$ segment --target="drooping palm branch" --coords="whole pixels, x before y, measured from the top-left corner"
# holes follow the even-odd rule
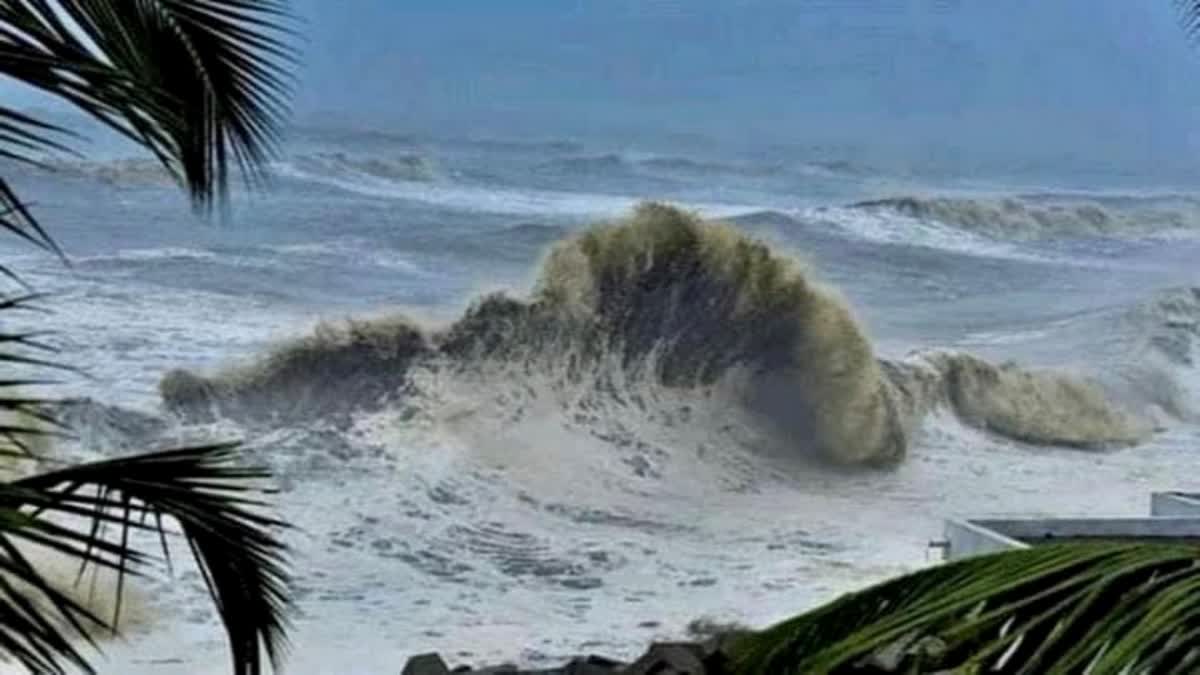
[[[290,81],[285,67],[293,61],[285,23],[287,4],[284,0],[0,0],[0,73],[67,102],[152,152],[183,185],[199,208],[207,208],[227,195],[230,165],[235,163],[248,182],[262,177],[261,168],[276,147]],[[64,152],[74,137],[69,131],[0,103],[0,159],[37,163],[41,152]],[[50,251],[58,248],[4,178],[0,176],[0,226]]]
[[[283,560],[284,547],[271,532],[284,524],[262,513],[267,504],[254,498],[255,487],[247,482],[268,478],[266,471],[238,467],[235,445],[218,445],[154,453],[74,466],[0,485],[0,647],[34,672],[64,672],[56,659],[64,656],[74,667],[93,672],[63,631],[39,611],[29,611],[28,591],[20,592],[9,583],[15,579],[35,590],[81,637],[89,638],[88,628],[112,628],[119,619],[121,590],[125,575],[141,573],[149,558],[133,549],[129,536],[139,530],[157,532],[162,539],[163,556],[170,560],[162,522],[165,516],[177,522],[215,601],[229,638],[236,673],[260,674],[263,649],[273,664],[278,664],[284,646],[288,605],[288,577]],[[117,572],[117,604],[112,617],[94,615],[61,591],[47,584],[13,542],[23,541]]]
[[[285,526],[265,513],[266,471],[240,465],[235,445],[216,445],[152,453],[74,466],[0,483],[0,660],[15,660],[33,673],[66,673],[61,661],[85,672],[94,672],[74,645],[80,638],[90,643],[98,629],[115,631],[119,627],[121,591],[127,574],[140,574],[153,559],[135,548],[146,539],[130,539],[138,531],[156,532],[162,541],[161,551],[169,563],[166,528],[176,524],[205,580],[229,639],[235,674],[256,675],[263,671],[263,652],[277,669],[282,657],[290,605],[285,550],[276,532]],[[71,432],[57,421],[55,402],[25,392],[56,383],[47,378],[0,376],[0,462],[37,458],[38,440]],[[114,571],[118,602],[112,616],[97,616],[74,600],[69,588],[55,587],[39,573],[37,559],[30,560],[16,544],[34,544],[81,562],[80,579],[88,566]],[[38,334],[7,331],[0,326],[0,372],[68,370],[55,362],[53,350]],[[0,322],[14,312],[34,309],[35,295],[0,301]]]
[[[1039,675],[1200,672],[1200,549],[1190,546],[1155,544],[1074,544],[1039,547],[968,559],[923,570],[847,596],[742,640],[736,647],[736,672],[748,675],[883,673],[1003,673]]]
[[[232,167],[253,185],[276,146],[289,83],[286,68],[291,62],[284,0],[0,0],[0,73],[58,98],[152,152],[189,194],[195,207],[205,211],[226,200]],[[64,672],[62,662],[93,672],[75,646],[78,637],[91,641],[92,627],[117,628],[120,602],[112,617],[96,616],[46,581],[16,543],[36,544],[80,560],[83,565],[115,570],[119,595],[127,574],[139,574],[150,557],[135,550],[135,530],[157,531],[167,552],[164,522],[177,524],[204,576],[228,635],[236,673],[257,674],[263,670],[262,651],[277,666],[284,640],[288,602],[284,548],[274,532],[281,524],[263,513],[264,505],[255,500],[266,472],[239,467],[233,446],[213,446],[155,453],[77,466],[0,484],[0,660],[14,659],[32,672]],[[42,373],[64,370],[39,332],[15,333],[0,327],[0,460],[32,457],[39,438],[64,434],[50,401],[23,392],[54,381]],[[45,154],[70,152],[76,136],[70,131],[0,102],[0,162],[40,163]],[[5,178],[0,174],[0,228],[61,256],[61,250]],[[37,295],[0,295],[0,321],[14,312],[33,309]],[[21,281],[1,262],[0,274]]]

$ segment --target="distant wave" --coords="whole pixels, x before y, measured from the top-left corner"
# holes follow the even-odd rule
[[[803,266],[725,225],[706,222],[669,206],[646,204],[625,221],[594,227],[551,248],[530,299],[487,295],[447,328],[428,328],[398,316],[324,326],[250,364],[207,377],[184,371],[172,371],[160,384],[166,407],[192,421],[228,417],[252,424],[289,424],[318,417],[348,415],[355,410],[420,405],[423,384],[411,376],[425,368],[441,373],[434,380],[471,376],[475,383],[467,389],[479,402],[504,401],[538,380],[564,395],[565,423],[589,425],[613,405],[650,407],[658,389],[686,393],[697,401],[716,399],[718,410],[741,411],[746,436],[771,438],[771,445],[845,464],[891,464],[902,459],[927,413],[946,409],[964,423],[1023,442],[1087,448],[1137,443],[1150,435],[1153,425],[1111,395],[1099,381],[1064,373],[993,364],[966,353],[923,352],[901,360],[878,359],[869,339],[837,292],[817,283]],[[519,415],[522,408],[514,403],[506,414]],[[651,417],[675,415],[664,409]]]
[[[635,197],[595,193],[480,186],[445,180],[416,180],[386,175],[389,171],[370,172],[357,169],[346,170],[341,167],[329,170],[327,161],[314,163],[296,162],[277,163],[273,168],[276,174],[293,179],[317,183],[368,196],[418,202],[475,212],[529,216],[601,217],[617,215],[633,207],[639,200]],[[688,206],[710,216],[728,216],[755,211],[754,207],[733,204],[697,203]]]
[[[422,155],[401,153],[380,157],[357,157],[343,152],[319,152],[295,155],[272,166],[277,173],[316,180],[353,180],[362,178],[412,182],[433,182],[440,176],[433,162]],[[70,176],[92,179],[115,185],[128,186],[170,184],[174,179],[159,162],[152,158],[122,158],[94,160],[49,160],[44,163],[53,172]]]
[[[647,169],[677,174],[701,176],[727,175],[749,177],[766,177],[778,175],[785,172],[785,167],[781,164],[758,165],[750,163],[699,160],[681,157],[655,157],[639,160],[638,165]]]
[[[48,160],[43,162],[53,173],[102,181],[107,184],[124,186],[167,185],[172,183],[174,179],[161,163],[152,158],[121,158],[105,160]]]
[[[537,153],[581,153],[585,147],[580,143],[569,140],[530,140],[526,141],[518,140],[482,139],[468,138],[455,138],[446,140],[447,144],[465,146],[487,151],[496,152],[524,154]]]
[[[569,175],[639,175],[700,179],[725,178],[766,179],[789,175],[795,177],[857,179],[873,174],[872,169],[847,160],[821,160],[798,162],[725,160],[703,159],[684,156],[604,153],[600,154],[575,154],[555,158],[539,165],[538,170]]]
[[[411,146],[422,142],[421,138],[414,134],[385,131],[373,129],[351,129],[328,126],[299,126],[294,129],[295,135],[301,138],[322,140],[340,143],[363,144],[370,144],[376,147],[383,146]]]
[[[362,173],[344,172],[308,171],[289,163],[275,165],[274,171],[281,176],[325,185],[350,192],[373,197],[417,202],[474,212],[520,215],[599,216],[619,213],[633,205],[636,200],[624,197],[583,193],[484,187],[450,182],[397,180]]]
[[[540,172],[572,176],[634,176],[638,175],[683,178],[706,178],[721,177],[764,178],[784,174],[787,168],[781,164],[767,164],[761,165],[745,162],[703,160],[676,156],[643,156],[606,153],[594,155],[574,155],[552,159],[541,164],[537,167]]]
[[[617,174],[627,174],[635,168],[634,164],[617,154],[604,154],[598,155],[572,156],[553,159],[536,166],[536,170],[543,173],[550,173],[558,175],[579,176],[609,176]]]
[[[847,160],[827,160],[823,161],[811,161],[806,163],[806,165],[818,170],[824,171],[833,174],[847,176],[862,176],[875,172],[870,167]]]
[[[110,253],[99,255],[76,256],[71,260],[76,264],[84,264],[114,262],[136,262],[170,260],[217,260],[220,256],[215,252],[210,250],[169,246],[165,247],[130,249],[123,249]]]
[[[293,157],[286,163],[292,171],[311,175],[315,177],[324,176],[353,179],[361,176],[399,181],[426,182],[435,181],[439,176],[431,160],[421,155],[413,154],[395,154],[385,158],[377,157],[356,157],[340,152],[303,154]]]
[[[1114,198],[1106,199],[1051,195],[985,198],[904,196],[861,201],[849,207],[860,211],[892,214],[927,222],[934,222],[997,240],[1031,240],[1065,237],[1143,235],[1163,232],[1200,230],[1200,204],[1184,199]]]

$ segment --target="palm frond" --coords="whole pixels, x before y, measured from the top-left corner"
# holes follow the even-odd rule
[[[145,539],[129,537],[135,531],[157,532],[167,556],[164,523],[176,522],[210,590],[229,638],[235,674],[256,675],[263,671],[263,651],[276,667],[281,658],[289,606],[284,547],[274,533],[283,524],[265,514],[260,481],[269,477],[265,471],[238,466],[234,445],[212,445],[73,466],[0,484],[0,659],[10,657],[34,673],[62,673],[66,664],[74,670],[93,672],[75,645],[79,636],[90,642],[96,629],[115,629],[119,625],[121,589],[127,574],[139,574],[150,560],[134,547]],[[29,393],[49,382],[42,376],[48,369],[66,371],[44,331],[17,330],[0,323],[0,434],[0,462],[39,459],[44,467],[51,460],[38,455],[42,438],[67,435],[71,431],[58,420],[57,401]],[[37,560],[28,560],[19,543],[42,547],[92,568],[115,572],[118,602],[112,616],[97,616],[41,576]],[[39,295],[0,296],[0,320],[16,312],[38,310]]]
[[[823,673],[1013,673],[1044,674],[1089,673],[1194,672],[1200,660],[1200,549],[1188,545],[1072,543],[1047,546],[963,560],[920,571],[845,597],[739,641],[735,649],[736,672],[760,675]]]
[[[55,242],[39,224],[27,207],[18,197],[4,178],[0,176],[0,229],[16,235],[42,249],[50,251],[62,258],[62,253]],[[23,288],[29,288],[18,275],[6,265],[0,262],[0,275],[7,277]],[[2,155],[4,138],[0,138],[0,155]]]
[[[1200,0],[1173,0],[1176,13],[1178,19],[1189,39],[1200,44]]]
[[[125,575],[139,573],[149,559],[134,549],[131,533],[140,530],[157,532],[170,565],[163,519],[177,523],[215,601],[230,642],[235,673],[253,675],[263,672],[263,652],[276,668],[282,656],[289,603],[284,548],[274,532],[284,524],[264,514],[265,505],[255,497],[267,472],[238,466],[233,445],[213,445],[80,465],[0,484],[0,658],[11,657],[33,672],[63,673],[64,663],[87,672],[94,672],[73,644],[76,634],[91,641],[90,627],[117,628]],[[231,163],[249,183],[255,183],[276,146],[290,82],[284,68],[294,58],[286,43],[286,2],[277,0],[0,0],[0,73],[63,100],[152,152],[187,190],[196,207],[206,209],[227,198]],[[31,440],[62,433],[51,401],[22,393],[26,387],[47,383],[43,377],[0,377],[0,457],[32,458]],[[117,575],[117,606],[111,618],[96,616],[46,581],[16,543],[39,546]],[[38,163],[44,152],[69,152],[70,131],[0,104],[0,162]],[[58,368],[41,333],[0,329],[0,366],[22,369]],[[0,177],[0,228],[61,256],[60,251],[7,181]],[[31,308],[34,296],[0,297],[0,312]],[[0,274],[21,281],[9,267],[0,264]]]
[[[24,0],[0,3],[0,72],[66,101],[148,149],[184,184],[197,206],[206,207],[228,194],[228,165],[234,160],[251,183],[261,177],[261,167],[274,151],[291,84],[285,67],[295,60],[287,41],[287,3],[281,0]],[[29,150],[63,147],[62,130],[0,105],[0,150],[10,159],[31,161]]]
[[[54,409],[59,402],[52,399],[30,394],[59,382],[44,375],[50,370],[65,374],[79,371],[57,360],[58,349],[46,340],[53,335],[47,331],[12,330],[0,322],[0,364],[6,370],[0,377],[0,463],[12,464],[19,460],[46,460],[34,450],[46,439],[68,437],[70,431],[57,420]],[[39,302],[45,297],[41,294],[27,293],[18,295],[0,295],[0,321],[6,320],[15,312],[43,312]]]
[[[60,659],[92,672],[64,633],[41,612],[21,609],[28,596],[4,585],[17,578],[28,589],[35,589],[64,622],[86,639],[88,625],[115,628],[119,621],[120,603],[111,617],[97,617],[45,582],[14,543],[20,541],[45,547],[83,562],[117,571],[118,597],[126,574],[142,572],[149,558],[133,549],[131,532],[156,531],[168,556],[163,518],[175,520],[205,579],[230,640],[235,674],[255,675],[263,671],[263,651],[276,669],[283,656],[289,606],[285,547],[274,533],[286,525],[262,512],[266,505],[255,497],[265,492],[257,483],[269,476],[265,471],[238,466],[236,445],[213,445],[82,464],[0,485],[0,648],[35,672],[61,672]],[[7,622],[7,617],[25,618],[18,624]]]

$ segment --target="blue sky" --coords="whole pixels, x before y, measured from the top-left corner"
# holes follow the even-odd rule
[[[1198,147],[1192,139],[1200,111],[1200,60],[1189,49],[1174,20],[1170,0],[859,0],[300,0],[310,42],[298,110],[303,117],[324,111],[390,127],[433,125],[466,127],[483,133],[692,132],[794,143],[855,142],[890,144],[940,144],[980,153],[1022,150],[1152,158]]]
[[[295,0],[306,39],[296,112],[299,119],[409,130],[443,129],[489,135],[594,135],[644,137],[694,133],[754,143],[848,143],[984,154],[1077,155],[1142,163],[1200,154],[1200,58],[1187,47],[1166,0]]]

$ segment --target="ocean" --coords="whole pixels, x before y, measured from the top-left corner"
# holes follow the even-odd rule
[[[1193,489],[1200,441],[1200,196],[1170,181],[1052,166],[986,168],[940,160],[917,164],[871,162],[819,146],[736,151],[684,137],[635,146],[620,139],[520,139],[407,135],[327,127],[295,130],[260,191],[235,193],[232,209],[207,219],[191,213],[179,189],[149,161],[112,152],[55,164],[54,172],[6,166],[5,173],[68,253],[70,265],[5,238],[0,256],[48,298],[32,325],[57,331],[63,358],[88,370],[54,392],[94,400],[77,415],[82,437],[58,449],[65,458],[92,458],[198,440],[242,439],[248,457],[276,473],[278,514],[289,524],[298,603],[289,673],[396,673],[411,654],[437,650],[456,663],[551,663],[582,652],[632,657],[651,640],[678,637],[699,618],[763,626],[878,580],[934,562],[943,519],[961,515],[1143,515],[1152,490]],[[103,645],[101,673],[219,673],[227,668],[223,636],[197,573],[185,567],[135,584],[139,620],[122,641]]]

